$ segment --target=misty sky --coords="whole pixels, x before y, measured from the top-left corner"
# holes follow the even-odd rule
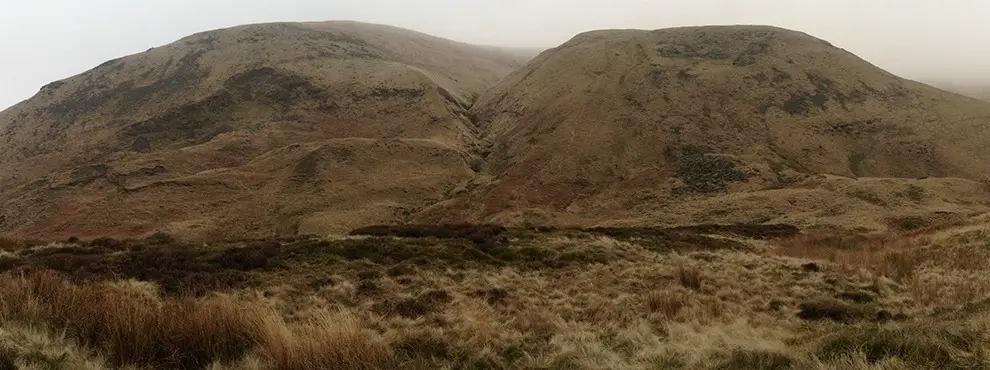
[[[83,72],[104,61],[168,43],[195,32],[248,23],[282,21],[352,20],[389,24],[467,42],[503,46],[552,47],[583,31],[607,28],[655,29],[675,26],[721,24],[765,24],[800,30],[832,42],[894,73],[913,79],[939,79],[962,83],[990,83],[990,1],[982,0],[868,0],[608,0],[281,0],[0,0],[0,110],[30,97],[44,84]]]

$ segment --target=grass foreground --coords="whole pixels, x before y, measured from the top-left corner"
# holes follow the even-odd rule
[[[671,229],[508,229],[490,225],[434,227],[370,227],[342,236],[188,245],[161,233],[142,240],[119,241],[110,239],[56,243],[3,242],[0,263],[0,370],[15,369],[752,369],[990,369],[990,225],[990,218],[978,217],[965,222],[880,235],[799,232],[785,225],[712,225]]]

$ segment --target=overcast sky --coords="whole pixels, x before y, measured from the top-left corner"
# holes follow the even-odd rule
[[[675,26],[721,24],[767,24],[800,30],[832,42],[894,73],[914,79],[939,79],[990,84],[990,0],[828,0],[499,0],[167,0],[0,0],[0,110],[30,97],[44,84],[83,72],[104,61],[168,43],[195,32],[248,23],[281,21],[352,20],[389,24],[467,42],[494,45],[533,47],[552,47],[583,31],[607,28],[655,29]]]

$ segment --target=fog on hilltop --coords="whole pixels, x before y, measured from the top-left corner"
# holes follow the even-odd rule
[[[4,52],[0,62],[0,107],[6,107],[32,96],[43,85],[87,70],[103,62],[165,44],[195,32],[249,23],[283,21],[355,20],[399,26],[469,43],[539,49],[556,46],[582,31],[617,28],[655,29],[689,25],[740,24],[764,24],[799,30],[830,41],[902,77],[947,84],[990,85],[990,74],[985,67],[990,61],[990,50],[982,46],[990,29],[984,18],[990,11],[989,2],[942,2],[881,0],[868,2],[848,0],[822,2],[777,0],[746,3],[726,0],[676,1],[619,0],[610,2],[547,0],[508,0],[500,2],[429,0],[410,2],[395,0],[360,1],[354,0],[333,1],[299,0],[288,2],[218,0],[207,2],[180,0],[167,3],[123,3],[113,0],[92,0],[85,3],[65,0],[8,3],[0,16],[0,49]]]

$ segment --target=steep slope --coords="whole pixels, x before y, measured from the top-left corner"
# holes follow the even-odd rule
[[[525,56],[488,47],[471,46],[395,27],[351,22],[257,24],[200,33],[168,45],[107,62],[83,74],[49,84],[32,98],[0,114],[0,232],[21,236],[53,237],[112,234],[129,235],[166,230],[207,237],[240,236],[322,232],[375,222],[396,222],[413,210],[443,198],[447,190],[472,177],[468,153],[477,135],[466,110],[485,90],[525,62]]]
[[[489,140],[486,173],[492,182],[478,181],[458,197],[419,214],[423,220],[452,220],[458,218],[520,222],[588,223],[632,219],[647,223],[705,220],[738,220],[746,210],[732,202],[720,203],[721,209],[705,208],[696,203],[736,193],[819,186],[817,174],[856,178],[876,177],[906,179],[929,177],[953,177],[977,189],[990,172],[983,158],[990,156],[990,104],[899,78],[821,39],[786,29],[756,26],[715,26],[665,29],[654,31],[618,30],[588,32],[546,52],[498,84],[472,108]],[[810,210],[793,208],[744,220],[754,222]],[[844,202],[851,197],[835,195]]]

